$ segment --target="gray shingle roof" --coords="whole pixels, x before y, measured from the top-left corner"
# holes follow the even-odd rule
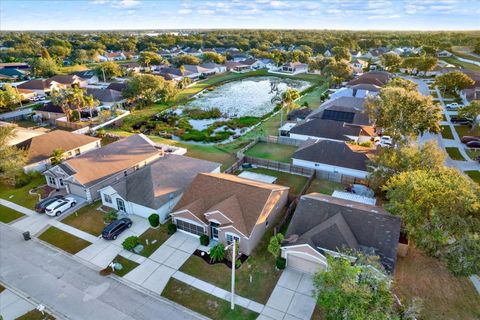
[[[327,120],[316,118],[298,125],[290,130],[290,133],[296,134],[336,140],[347,141],[351,140],[347,136],[358,136],[361,130],[361,127],[354,125],[350,125],[343,122],[331,120]]]
[[[298,204],[286,234],[284,245],[287,246],[307,243],[319,251],[318,247],[329,250],[336,251],[340,248],[346,248],[362,250],[366,252],[373,252],[380,256],[382,264],[389,270],[393,271],[396,261],[396,254],[400,232],[401,219],[390,214],[380,207],[368,205],[315,193],[302,196]]]

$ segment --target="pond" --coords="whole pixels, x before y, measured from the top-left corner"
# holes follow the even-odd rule
[[[211,91],[206,90],[199,94],[196,99],[192,100],[186,104],[185,108],[199,108],[205,110],[213,108],[218,108],[224,116],[230,118],[248,116],[260,117],[270,112],[274,109],[276,102],[272,101],[276,93],[272,91],[272,86],[276,86],[280,94],[289,88],[293,88],[299,91],[304,90],[313,84],[309,82],[300,80],[277,78],[279,77],[255,77],[231,82],[215,88]]]

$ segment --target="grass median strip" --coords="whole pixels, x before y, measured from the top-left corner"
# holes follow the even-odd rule
[[[473,181],[480,185],[480,171],[476,170],[470,170],[468,171],[464,171],[464,173],[468,175]]]
[[[453,160],[462,161],[466,161],[466,159],[461,154],[459,149],[455,147],[448,147],[447,146],[446,151],[451,159]]]
[[[10,208],[0,205],[0,222],[7,223],[9,223],[25,215],[16,211]]]
[[[255,319],[259,316],[254,312],[237,305],[236,305],[234,310],[230,310],[230,302],[216,297],[181,282],[173,278],[171,278],[161,295],[194,311],[213,319],[228,319],[232,320]]]
[[[18,320],[55,320],[55,318],[51,315],[45,312],[43,313],[35,309],[15,319]]]
[[[120,270],[115,270],[115,274],[121,277],[125,276],[127,273],[136,268],[139,264],[135,262],[123,257],[119,255],[113,260],[113,261],[122,265],[122,269]]]
[[[55,227],[51,226],[44,232],[38,237],[39,239],[49,243],[63,250],[72,254],[75,254],[90,245],[91,243],[66,232]]]
[[[441,128],[441,134],[443,139],[454,139],[453,134],[449,125],[442,125]]]

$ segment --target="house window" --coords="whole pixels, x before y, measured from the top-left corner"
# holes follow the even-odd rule
[[[81,153],[79,148],[75,149],[75,155],[77,156],[81,154],[79,153]]]
[[[55,185],[56,187],[56,183],[54,178],[50,176],[48,176],[48,183],[51,185]]]
[[[104,202],[112,204],[110,203],[112,203],[112,199],[110,195],[106,194],[104,194]]]
[[[124,171],[124,176],[127,176],[127,171]]]
[[[72,156],[72,152],[70,151],[68,151],[68,156],[71,157]]]
[[[64,184],[63,179],[60,178],[59,180],[60,186],[64,186]]]
[[[228,245],[232,244],[235,239],[236,243],[240,243],[240,238],[238,236],[231,234],[227,233],[226,235],[227,245]]]
[[[267,227],[269,222],[270,221],[266,220],[265,225]]]
[[[315,167],[317,167],[321,165],[317,163],[316,164],[315,162]]]

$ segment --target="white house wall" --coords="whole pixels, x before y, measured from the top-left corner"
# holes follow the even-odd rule
[[[337,166],[330,165],[321,163],[317,163],[309,161],[297,159],[292,159],[293,165],[302,166],[300,167],[310,168],[318,170],[325,171],[333,173],[337,173],[348,176],[364,179],[368,176],[368,172],[354,169]]]

